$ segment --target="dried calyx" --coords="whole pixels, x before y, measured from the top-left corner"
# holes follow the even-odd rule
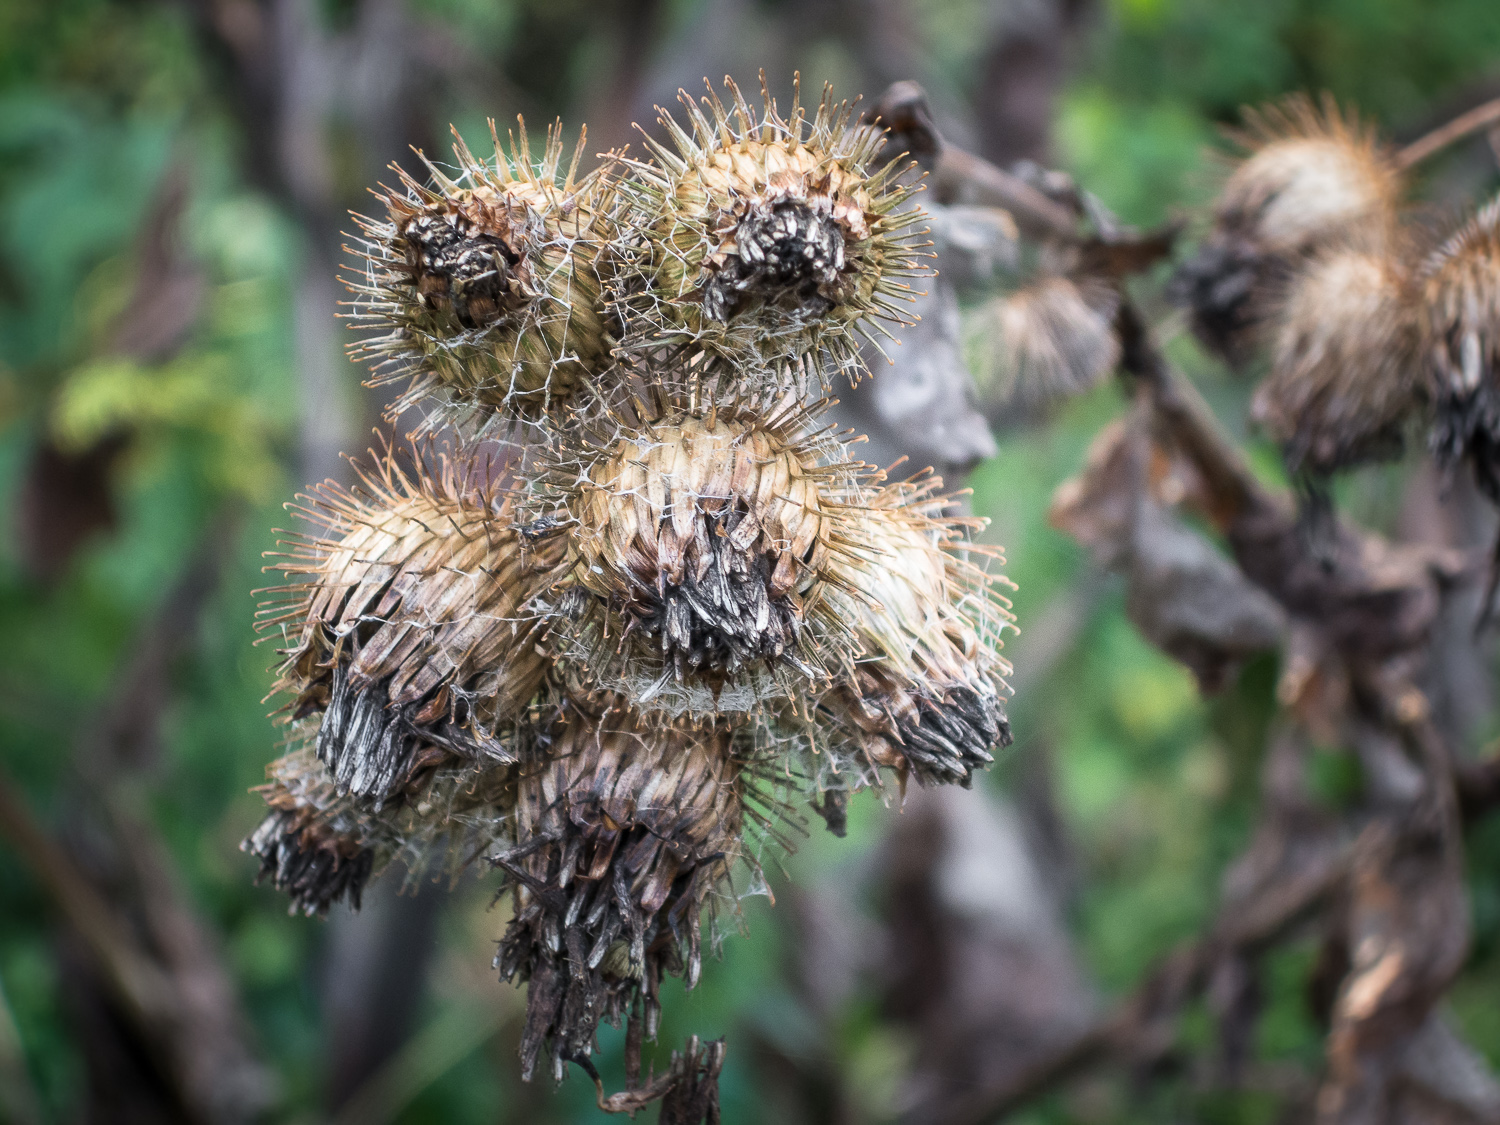
[[[873,765],[915,775],[921,782],[971,784],[973,772],[992,763],[991,749],[1011,742],[1004,704],[1010,667],[999,655],[1002,633],[1012,620],[1008,602],[996,589],[1001,580],[987,573],[974,557],[1000,560],[998,554],[970,543],[967,535],[975,521],[944,515],[953,498],[941,495],[942,480],[930,475],[884,488],[858,520],[859,563],[839,558],[832,569],[848,571],[828,595],[832,609],[852,626],[861,652],[818,703],[812,721],[831,725],[834,741],[849,740]]]
[[[516,797],[516,768],[503,762],[460,765],[429,770],[411,782],[398,799],[379,808],[341,791],[330,772],[309,747],[284,755],[268,766],[269,781],[259,789],[270,811],[241,847],[261,860],[260,876],[291,897],[293,911],[322,915],[336,902],[345,901],[358,910],[364,885],[397,860],[405,867],[409,884],[434,871],[455,879],[474,860],[513,845],[512,818]]]
[[[642,405],[631,420],[611,417],[608,433],[595,440],[561,444],[539,459],[527,505],[544,522],[566,533],[571,567],[567,582],[549,595],[575,622],[556,626],[554,639],[589,651],[583,660],[602,685],[623,689],[642,706],[646,676],[704,687],[714,700],[701,710],[736,709],[723,698],[724,689],[764,674],[811,682],[847,650],[846,629],[822,607],[832,559],[850,547],[847,529],[865,484],[864,466],[847,461],[830,431],[817,428],[812,411],[787,402],[764,413],[750,403],[669,403],[648,409]]]
[[[523,124],[507,150],[496,137],[492,162],[478,160],[460,137],[455,145],[456,173],[450,177],[429,161],[432,186],[422,185],[400,170],[404,193],[389,189],[378,195],[386,210],[385,218],[356,217],[364,238],[354,249],[364,263],[346,279],[356,296],[350,319],[368,334],[352,348],[356,356],[374,362],[377,382],[410,380],[410,388],[394,409],[398,411],[436,393],[462,409],[532,418],[564,405],[584,381],[609,365],[612,342],[605,323],[596,260],[612,188],[604,171],[576,177],[583,137],[565,172],[560,126],[550,129],[543,158],[533,165]]]
[[[505,760],[505,729],[530,705],[548,669],[536,646],[546,623],[525,607],[533,593],[547,584],[547,569],[561,560],[561,551],[544,543],[528,551],[493,489],[471,483],[446,462],[435,472],[420,464],[405,471],[389,453],[354,493],[330,485],[315,494],[305,516],[325,530],[295,542],[279,568],[296,581],[277,590],[283,600],[262,610],[261,628],[281,630],[289,642],[275,688],[293,696],[285,710],[291,722],[321,713],[315,738],[318,755],[329,767],[340,789],[380,803],[398,793],[423,771],[454,760]]]
[[[619,698],[564,699],[549,726],[522,755],[516,821],[517,847],[497,859],[514,893],[513,913],[496,959],[503,978],[530,982],[522,1043],[523,1071],[528,1077],[545,1045],[559,1079],[567,1061],[589,1057],[599,1021],[618,1024],[638,996],[645,1002],[647,1035],[654,1036],[663,974],[682,974],[692,988],[701,970],[701,913],[742,857],[747,803],[755,797],[756,770],[725,724],[649,723]]]
[[[633,175],[621,185],[623,203],[611,252],[620,265],[610,282],[611,294],[631,337],[692,344],[739,369],[742,380],[787,358],[819,353],[827,363],[804,373],[819,382],[837,372],[858,377],[857,339],[879,329],[879,321],[902,322],[910,280],[925,273],[913,242],[922,213],[909,203],[910,189],[897,182],[898,164],[874,167],[881,144],[881,130],[855,121],[849,103],[835,103],[827,91],[811,121],[795,96],[790,114],[783,118],[768,93],[760,110],[751,107],[734,83],[726,79],[727,107],[712,90],[701,103],[681,94],[691,132],[663,110],[660,120],[672,143],[647,142],[655,162],[631,164]]]
[[[1299,266],[1301,257],[1354,234],[1376,251],[1396,230],[1403,181],[1395,162],[1370,129],[1328,97],[1319,105],[1302,95],[1245,114],[1246,128],[1235,136],[1249,154],[1235,167],[1215,204],[1214,225],[1194,256],[1180,267],[1169,292],[1192,311],[1194,329],[1205,344],[1235,364],[1245,361],[1279,308],[1287,274]]]

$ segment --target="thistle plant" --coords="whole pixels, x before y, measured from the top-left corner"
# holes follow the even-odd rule
[[[445,428],[453,453],[388,448],[352,490],[324,484],[298,507],[313,526],[275,564],[289,577],[261,622],[283,645],[278,683],[292,752],[271,765],[266,820],[244,844],[297,909],[322,914],[399,860],[411,881],[476,865],[494,870],[511,909],[495,962],[502,978],[528,987],[521,1070],[528,1079],[542,1059],[559,1081],[572,1061],[591,1073],[598,1024],[629,1022],[629,1072],[638,1075],[641,1038],[655,1036],[665,974],[698,981],[706,930],[736,914],[737,888],[761,881],[755,856],[801,829],[803,798],[838,831],[849,792],[970,781],[1009,737],[1001,634],[1011,619],[991,550],[930,473],[898,482],[852,456],[851,438],[823,422],[822,389],[861,373],[858,341],[900,320],[912,279],[922,276],[921,219],[902,163],[877,164],[883,134],[826,93],[815,112],[751,106],[731,82],[725,99],[684,100],[692,132],[662,115],[674,146],[651,144],[652,160],[610,158],[588,175],[563,166],[560,128],[533,164],[524,129],[483,162],[459,139],[456,170],[380,194],[387,215],[362,219],[353,316],[376,379],[409,381],[395,410],[430,402],[427,431]],[[690,1046],[661,1078],[599,1101],[625,1111],[662,1097],[664,1121],[714,1119],[722,1045]],[[521,444],[502,472],[485,460],[483,440],[503,428]]]

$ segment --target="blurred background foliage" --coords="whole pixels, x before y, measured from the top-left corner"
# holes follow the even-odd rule
[[[81,749],[153,616],[204,544],[224,550],[212,595],[190,623],[153,738],[110,783],[159,833],[228,965],[252,1025],[250,1040],[275,1073],[274,1121],[324,1118],[329,924],[289,916],[236,846],[261,815],[252,794],[278,737],[266,716],[271,652],[252,647],[253,596],[287,496],[327,468],[307,439],[336,407],[353,419],[340,433],[353,453],[377,416],[331,333],[304,335],[335,312],[305,275],[321,258],[308,194],[264,162],[226,50],[202,29],[245,8],[99,0],[7,0],[0,8],[0,521],[0,726],[4,773],[40,822],[61,832],[93,761]],[[1117,388],[1105,385],[1043,429],[1010,434],[968,482],[1019,587],[1017,746],[983,784],[1012,789],[1044,769],[1065,831],[1067,918],[1087,973],[1103,996],[1118,992],[1211,915],[1221,871],[1249,828],[1276,668],[1266,658],[1222,698],[1201,701],[1190,675],[1142,640],[1124,617],[1121,595],[1045,517],[1052,489],[1080,465],[1089,437],[1124,405]],[[1214,191],[1213,151],[1241,105],[1297,89],[1328,90],[1359,105],[1393,137],[1409,137],[1500,85],[1500,4],[1477,0],[1114,0],[1080,7],[1051,113],[1051,158],[1133,224],[1190,216]],[[769,72],[776,90],[799,68],[807,84],[873,96],[894,77],[924,82],[949,134],[983,150],[988,52],[1030,0],[742,1],[413,0],[398,16],[449,78],[402,108],[433,152],[451,120],[473,133],[487,116],[590,121],[601,145],[628,141],[625,121],[705,74]],[[757,895],[743,901],[750,941],[731,932],[695,993],[669,990],[662,1042],[729,1033],[725,1121],[828,1120],[766,1081],[765,1056],[815,1061],[839,1096],[839,1120],[886,1120],[914,1043],[869,983],[856,983],[832,1017],[813,1014],[788,965],[800,940],[794,896],[837,885],[871,888],[894,809],[865,794],[842,842],[819,831],[771,879],[778,906]],[[440,915],[413,1036],[360,1093],[378,1120],[447,1124],[600,1120],[581,1075],[557,1093],[520,1087],[513,1050],[522,1000],[487,969],[502,924],[485,878],[469,878]],[[87,1088],[50,901],[31,870],[0,847],[0,1071],[33,1087],[40,1120],[79,1120]],[[1470,841],[1477,948],[1451,1002],[1470,1041],[1500,1065],[1500,825],[1492,821]],[[1274,1121],[1275,1096],[1198,1097],[1187,1083],[1159,1085],[1144,1103],[1124,1083],[1098,1080],[1029,1112],[1024,1121]],[[1317,1065],[1320,1041],[1302,987],[1314,951],[1293,947],[1270,965],[1258,1057]],[[380,171],[358,122],[335,98],[316,126],[329,207],[355,206]],[[1232,425],[1243,416],[1243,389],[1182,338],[1173,348]],[[308,0],[285,7],[330,44],[361,25],[359,0]],[[1354,512],[1390,525],[1404,469],[1354,480]],[[1474,196],[1495,166],[1459,153],[1433,171],[1438,199]],[[1061,606],[1071,621],[1043,675],[1026,668],[1031,628],[1050,629]],[[309,346],[338,373],[334,400],[303,377]],[[1330,753],[1319,792],[1340,800],[1342,756]]]

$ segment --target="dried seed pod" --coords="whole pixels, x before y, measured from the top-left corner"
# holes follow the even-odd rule
[[[1402,179],[1393,157],[1379,142],[1373,129],[1326,96],[1319,106],[1302,94],[1275,105],[1245,112],[1246,128],[1237,138],[1249,152],[1230,175],[1215,205],[1214,226],[1193,258],[1182,264],[1170,287],[1174,297],[1192,310],[1194,330],[1205,344],[1234,363],[1242,362],[1276,311],[1285,273],[1296,268],[1300,257],[1355,233],[1377,252],[1397,228]]]
[[[261,860],[260,875],[292,898],[292,912],[324,915],[332,904],[344,899],[357,911],[364,886],[398,857],[406,867],[409,885],[436,868],[454,878],[473,861],[510,843],[511,817],[515,804],[516,770],[510,763],[428,770],[408,801],[379,808],[341,792],[332,774],[311,749],[300,749],[274,761],[267,769],[268,783],[259,789],[271,811],[240,847]]]
[[[854,121],[849,103],[835,103],[827,89],[811,122],[803,111],[798,90],[789,117],[783,118],[767,92],[761,110],[752,108],[732,81],[725,80],[732,107],[727,108],[713,91],[700,103],[681,93],[691,134],[663,110],[660,120],[671,136],[672,147],[647,139],[656,163],[632,163],[633,174],[622,186],[622,218],[616,225],[612,298],[626,329],[626,347],[690,344],[727,363],[740,378],[772,379],[787,370],[782,361],[821,353],[828,370],[858,379],[857,337],[878,329],[879,320],[901,323],[910,279],[923,273],[911,242],[922,213],[909,204],[910,188],[896,182],[897,164],[871,168],[881,147],[881,129]],[[797,369],[807,378],[822,379],[823,364]]]
[[[1436,456],[1449,470],[1467,458],[1473,467],[1476,483],[1491,500],[1500,504],[1500,201],[1497,197],[1450,238],[1426,263],[1422,278],[1423,350],[1436,416],[1431,442]]]
[[[1418,399],[1416,321],[1406,268],[1396,255],[1352,245],[1326,250],[1314,257],[1289,285],[1272,341],[1272,372],[1256,392],[1251,414],[1282,447],[1290,471],[1326,474],[1357,463],[1397,455]]]
[[[992,405],[988,413],[1021,419],[1033,419],[1061,400],[1085,392],[1103,380],[1119,364],[1120,348],[1113,322],[1120,298],[1113,287],[1090,278],[1044,277],[990,302],[971,320],[970,333],[981,397]]]
[[[535,521],[567,529],[572,567],[567,588],[553,592],[563,618],[552,631],[559,654],[590,669],[597,685],[626,694],[635,705],[670,710],[748,710],[761,692],[785,695],[821,675],[822,665],[847,649],[847,629],[819,606],[831,558],[844,548],[841,530],[859,493],[862,466],[844,461],[842,447],[828,430],[814,431],[811,414],[792,403],[766,414],[746,404],[702,407],[669,405],[622,421],[609,439],[555,448],[537,465],[529,502]]]
[[[970,555],[1000,556],[968,543],[967,531],[977,522],[942,515],[950,499],[939,495],[942,480],[931,476],[886,487],[859,521],[862,562],[836,561],[834,569],[849,567],[845,583],[831,586],[828,599],[834,611],[852,624],[863,653],[808,717],[814,724],[832,720],[840,732],[833,737],[851,739],[872,764],[913,772],[920,782],[971,784],[973,771],[992,763],[991,749],[1011,742],[1003,701],[1010,666],[999,654],[1002,632],[1012,619],[1008,601],[995,589],[1003,580],[990,575]]]
[[[293,694],[287,708],[293,721],[322,712],[315,745],[342,789],[378,803],[399,792],[417,772],[453,758],[505,760],[505,728],[532,702],[548,664],[537,647],[544,624],[524,608],[531,594],[549,581],[545,570],[561,561],[561,549],[543,542],[529,552],[491,488],[472,485],[450,461],[434,473],[422,466],[407,474],[387,455],[378,474],[363,473],[363,491],[349,492],[330,484],[315,494],[307,518],[328,528],[321,536],[303,539],[278,567],[298,581],[278,589],[284,600],[262,610],[263,626],[291,634],[275,689]]]
[[[515,906],[495,961],[503,979],[529,982],[526,1025],[522,1037],[523,1075],[529,1078],[544,1045],[560,1080],[567,1061],[589,1057],[600,1021],[618,1024],[637,995],[645,999],[647,1034],[654,1037],[662,973],[682,974],[693,988],[701,968],[701,915],[712,894],[741,858],[746,806],[755,785],[749,764],[737,756],[734,735],[725,725],[653,724],[613,697],[563,702],[551,727],[522,758],[516,813],[516,848],[496,861],[508,875]]]
[[[428,161],[434,187],[422,186],[401,171],[404,193],[389,189],[378,196],[388,210],[385,219],[356,216],[364,241],[353,250],[364,260],[360,270],[345,280],[356,295],[351,320],[372,333],[353,347],[353,355],[373,361],[376,383],[410,379],[410,388],[391,410],[395,414],[430,394],[441,393],[457,405],[510,416],[534,417],[567,400],[585,377],[608,366],[610,347],[595,264],[610,187],[601,172],[575,177],[584,137],[563,174],[561,126],[550,129],[543,158],[533,165],[523,122],[507,153],[489,123],[496,150],[492,164],[478,160],[456,133],[457,176],[449,177]]]

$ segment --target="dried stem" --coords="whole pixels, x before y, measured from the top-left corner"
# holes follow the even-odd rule
[[[1500,97],[1477,106],[1401,149],[1396,155],[1395,162],[1399,169],[1408,169],[1434,155],[1443,149],[1474,134],[1500,123]]]

